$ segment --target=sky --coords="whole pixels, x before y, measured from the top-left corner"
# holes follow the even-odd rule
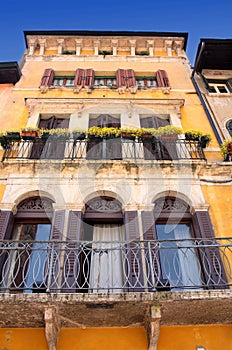
[[[134,31],[175,32],[188,32],[187,48],[186,52],[191,64],[194,65],[197,48],[201,38],[232,39],[232,27],[231,23],[232,5],[232,0],[226,0],[216,1],[208,0],[197,0],[193,1],[183,0],[117,0],[112,1],[108,0],[42,0],[38,1],[34,0],[2,0],[0,7],[0,62],[20,61],[26,48],[24,37],[24,31],[35,30],[89,30]]]

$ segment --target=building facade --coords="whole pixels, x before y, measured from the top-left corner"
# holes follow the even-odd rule
[[[26,31],[25,35],[26,49],[22,62],[22,75],[11,89],[7,98],[1,97],[1,144],[0,223],[1,253],[0,258],[1,348],[30,349],[144,349],[181,349],[215,350],[221,348],[231,348],[231,258],[230,205],[232,200],[230,163],[224,163],[220,151],[218,136],[191,79],[191,69],[186,53],[187,33],[62,31]]]

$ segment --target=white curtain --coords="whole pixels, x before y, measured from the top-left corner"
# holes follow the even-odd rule
[[[124,234],[122,225],[112,224],[95,224],[93,231],[93,238],[91,263],[90,278],[90,287],[91,291],[101,293],[105,293],[112,292],[117,293],[122,291],[123,281],[123,276],[122,257],[121,253],[120,242],[124,240]]]
[[[184,286],[189,286],[190,289],[192,285],[193,286],[198,286],[202,285],[200,274],[200,266],[199,261],[196,255],[196,250],[194,250],[194,246],[193,241],[189,240],[182,240],[191,238],[190,229],[188,225],[180,224],[175,227],[174,231],[175,239],[181,241],[177,241],[178,247],[182,247],[178,250],[179,267],[181,283]]]

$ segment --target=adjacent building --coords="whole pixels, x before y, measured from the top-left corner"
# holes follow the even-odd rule
[[[212,116],[197,83],[201,72],[207,80],[214,66],[201,63],[202,48],[198,54],[193,74],[186,53],[188,33],[162,32],[51,31],[25,31],[26,49],[21,70],[7,94],[7,99],[2,93],[0,115],[1,131],[0,204],[0,348],[11,349],[87,350],[94,349],[173,350],[192,349],[201,350],[232,349],[231,238],[231,213],[229,209],[232,204],[231,165],[224,162],[220,152],[220,142],[230,131],[221,127],[231,119],[229,109],[225,108],[226,120],[219,119],[216,125],[216,113]],[[230,101],[229,61],[223,72],[225,100]],[[5,92],[5,81],[0,81],[0,90]]]

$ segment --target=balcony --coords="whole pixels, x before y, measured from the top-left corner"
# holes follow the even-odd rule
[[[94,294],[98,293],[117,294],[144,292],[181,292],[202,291],[212,289],[228,289],[232,284],[232,239],[223,238],[210,240],[199,239],[135,241],[121,242],[47,241],[1,241],[0,256],[0,287],[1,293],[83,293]]]
[[[65,159],[72,160],[125,160],[129,161],[150,160],[152,161],[157,160],[206,160],[203,149],[198,141],[194,141],[182,139],[174,140],[168,140],[164,141],[157,139],[152,141],[146,140],[142,141],[138,139],[132,140],[120,138],[87,140],[62,139],[49,137],[46,141],[40,138],[32,140],[8,141],[3,154],[2,161],[10,159],[27,160],[32,159],[36,160],[53,159],[61,160]]]

